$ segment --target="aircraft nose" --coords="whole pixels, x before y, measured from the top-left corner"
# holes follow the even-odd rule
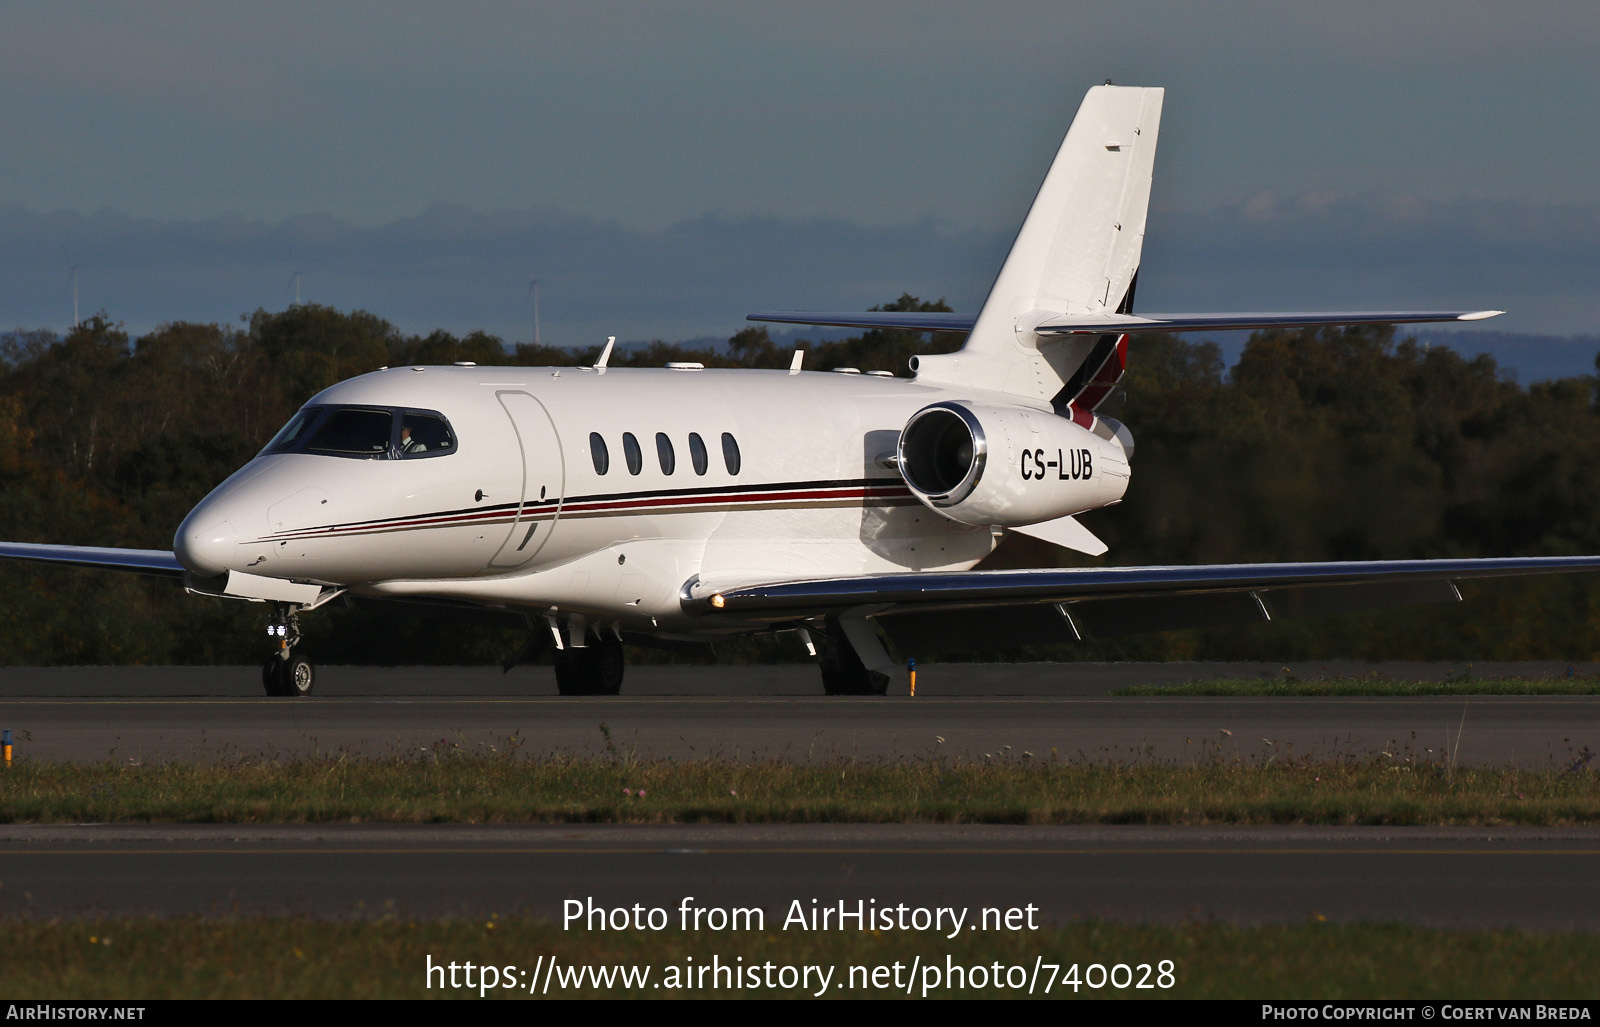
[[[210,522],[205,528],[195,529],[189,521],[182,525],[174,541],[175,555],[190,572],[203,577],[217,577],[227,572],[238,551],[238,532],[228,520]]]

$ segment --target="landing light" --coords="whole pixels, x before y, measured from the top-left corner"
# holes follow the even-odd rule
[[[716,609],[722,609],[725,605],[726,599],[721,593],[711,595],[709,601],[711,606]]]

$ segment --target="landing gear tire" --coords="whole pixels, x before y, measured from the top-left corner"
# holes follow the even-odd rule
[[[288,694],[283,690],[282,681],[283,677],[282,670],[286,662],[275,655],[270,655],[265,658],[262,667],[262,679],[266,695],[275,697]]]
[[[625,668],[625,659],[621,643],[613,637],[589,638],[589,644],[581,648],[568,647],[555,653],[555,675],[559,694],[567,696],[619,695]]]
[[[889,683],[889,675],[869,670],[861,661],[836,618],[830,617],[827,621],[827,632],[825,645],[820,656],[819,663],[825,695],[886,695]]]
[[[315,677],[314,664],[303,655],[293,655],[286,659],[271,654],[263,663],[263,684],[267,695],[278,697],[303,697],[312,693]]]
[[[310,660],[302,655],[293,655],[288,660],[280,661],[284,664],[282,694],[287,696],[302,697],[309,695],[313,688],[315,675],[314,666]]]

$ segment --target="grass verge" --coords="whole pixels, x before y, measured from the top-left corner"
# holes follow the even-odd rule
[[[0,823],[150,822],[219,823],[820,823],[1497,825],[1565,826],[1600,823],[1600,776],[1589,771],[1593,753],[1585,748],[1564,768],[1543,771],[1450,766],[1441,753],[1397,751],[1366,762],[1313,762],[1281,757],[1261,739],[1246,758],[1226,735],[1196,744],[1196,760],[1189,765],[1119,764],[1003,752],[975,761],[797,764],[617,759],[527,759],[502,753],[473,755],[451,750],[431,756],[133,765],[19,763],[0,773]]]
[[[1255,678],[1198,680],[1172,685],[1144,685],[1123,687],[1109,693],[1118,696],[1216,696],[1239,697],[1266,696],[1381,696],[1404,697],[1481,695],[1536,696],[1567,696],[1600,695],[1600,678],[1590,677],[1554,678],[1475,678],[1464,676],[1438,681],[1400,680],[1377,677],[1336,678],[1303,680],[1291,675],[1279,678]]]
[[[1022,933],[964,934],[951,941],[936,933],[808,932],[761,931],[684,933],[634,931],[572,934],[547,921],[513,917],[474,921],[324,921],[278,918],[222,920],[144,918],[61,922],[9,921],[0,935],[0,991],[18,998],[90,999],[231,998],[478,998],[478,989],[426,987],[426,961],[491,966],[508,979],[553,957],[561,967],[625,965],[650,969],[643,987],[550,986],[549,997],[601,996],[657,998],[749,994],[799,997],[817,991],[815,974],[810,988],[671,987],[668,982],[694,983],[687,973],[714,960],[740,967],[819,965],[833,968],[827,997],[905,996],[910,967],[921,957],[912,990],[974,998],[1026,997],[1026,987],[952,989],[926,972],[931,965],[943,978],[950,963],[964,967],[1020,966],[1030,974],[1037,961],[1077,967],[1080,982],[1091,965],[1173,963],[1173,987],[1077,989],[1057,980],[1052,997],[1313,998],[1587,998],[1595,995],[1593,968],[1600,960],[1600,935],[1445,930],[1389,925],[1312,923],[1284,926],[1236,927],[1212,923],[1135,926],[1092,921]],[[900,987],[866,988],[871,968],[892,966],[901,963]],[[487,997],[528,998],[522,988],[493,988]]]

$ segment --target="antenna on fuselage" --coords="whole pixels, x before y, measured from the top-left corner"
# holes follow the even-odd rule
[[[608,336],[606,344],[601,354],[593,366],[596,371],[605,371],[616,340],[616,336]]]
[[[804,348],[797,348],[794,352],[789,370],[789,375],[794,375],[801,372],[805,352]]]

